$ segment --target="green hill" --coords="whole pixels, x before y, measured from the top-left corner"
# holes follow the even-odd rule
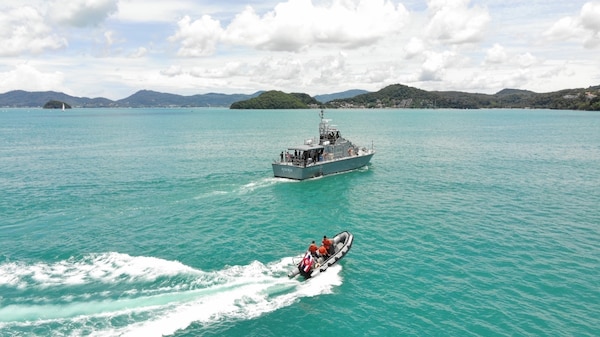
[[[232,109],[305,109],[318,106],[321,104],[313,98],[306,94],[298,93],[292,93],[290,94],[274,90],[272,91],[268,91],[261,94],[257,97],[246,100],[233,103],[230,107]]]
[[[582,110],[600,110],[600,86],[576,89],[570,89],[547,93],[536,93],[531,91],[512,89],[505,89],[493,95],[450,91],[427,91],[399,84],[394,84],[372,93],[368,93],[345,99],[337,99],[326,103],[326,107],[331,108],[443,108],[466,109],[493,108],[528,108],[551,109]]]

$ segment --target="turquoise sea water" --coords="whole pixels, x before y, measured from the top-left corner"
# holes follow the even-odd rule
[[[318,111],[244,111],[219,109],[80,109],[65,111],[0,109],[0,336],[301,336],[320,334],[331,336],[600,336],[600,114],[591,112],[529,110],[334,110],[326,112],[347,138],[378,151],[368,168],[299,183],[273,178],[270,164],[286,147],[318,135]],[[354,246],[345,259],[325,273],[306,282],[286,278],[288,269],[312,240],[347,229],[355,235]]]

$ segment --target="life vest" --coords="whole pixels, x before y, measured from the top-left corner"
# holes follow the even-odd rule
[[[323,246],[320,246],[318,252],[323,256],[324,256],[328,254],[328,250],[327,247]]]

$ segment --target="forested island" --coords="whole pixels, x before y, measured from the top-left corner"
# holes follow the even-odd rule
[[[72,107],[68,104],[67,103],[55,100],[50,100],[42,107],[45,109],[71,109]]]
[[[268,91],[261,94],[257,97],[242,101],[233,103],[230,107],[232,109],[302,109],[315,108],[320,106],[323,104],[307,94],[299,93],[290,93],[290,94],[279,91]]]

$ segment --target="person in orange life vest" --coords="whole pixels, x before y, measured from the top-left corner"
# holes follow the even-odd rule
[[[318,250],[319,255],[326,259],[329,257],[329,253],[326,247],[324,246],[320,246]]]
[[[331,240],[328,239],[326,235],[325,234],[322,241],[322,245],[326,247],[325,248],[329,254],[331,251]]]
[[[308,249],[309,252],[314,256],[316,256],[316,251],[317,253],[318,247],[316,245],[314,240],[313,240]]]

